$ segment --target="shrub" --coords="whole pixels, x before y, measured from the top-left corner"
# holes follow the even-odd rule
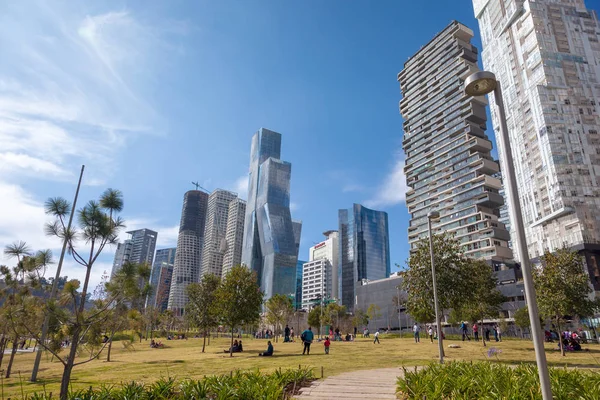
[[[481,400],[502,399],[522,400],[527,399],[542,399],[539,383],[537,370],[536,366],[523,364],[515,367],[500,364],[481,362],[477,363],[455,362],[444,364],[432,364],[420,370],[414,371],[404,370],[404,377],[400,377],[397,382],[397,390],[400,399],[458,399],[477,399]],[[573,369],[566,369],[550,368],[550,374],[552,391],[555,399],[600,399],[600,373],[596,372]]]
[[[257,371],[237,371],[229,375],[209,376],[199,380],[186,380],[178,383],[172,378],[163,378],[152,384],[145,384],[138,382],[132,382],[116,386],[102,386],[95,389],[91,387],[69,393],[69,399],[74,400],[161,400],[214,399],[233,400],[237,399],[252,400],[257,399],[272,400],[288,398],[302,386],[314,378],[311,368],[293,370],[277,371],[271,374],[265,375]],[[27,398],[27,400],[52,400],[50,396],[42,393],[35,393]]]

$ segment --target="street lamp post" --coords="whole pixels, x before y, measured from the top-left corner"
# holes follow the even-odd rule
[[[483,96],[493,91],[499,117],[500,127],[500,137],[499,146],[501,150],[502,160],[507,187],[507,199],[516,232],[516,240],[514,241],[521,264],[523,275],[526,301],[529,312],[530,322],[543,400],[552,400],[552,395],[543,339],[543,334],[539,322],[539,315],[528,253],[524,226],[521,209],[519,204],[517,184],[515,174],[512,150],[510,145],[505,113],[500,84],[493,73],[486,71],[479,71],[469,76],[465,82],[465,93],[470,96]]]
[[[436,327],[438,339],[439,359],[440,363],[444,362],[443,340],[442,335],[441,323],[437,291],[434,254],[433,245],[432,231],[431,224],[432,220],[437,220],[441,217],[438,211],[432,210],[427,214],[428,220],[428,227],[429,239],[430,255],[432,275],[433,290],[434,298],[434,303],[436,323]]]

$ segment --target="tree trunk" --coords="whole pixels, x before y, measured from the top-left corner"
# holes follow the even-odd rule
[[[204,334],[203,345],[202,349],[202,353],[206,352],[205,351],[206,343],[206,337],[207,333],[205,330]]]
[[[230,351],[230,357],[234,356],[232,355],[233,351],[232,352],[233,348],[233,343],[234,337],[233,339],[234,328],[232,324],[231,334],[231,338]]]
[[[105,361],[109,362],[111,361],[110,359],[112,344],[112,337],[109,341],[107,352],[107,360]]]
[[[5,378],[10,378],[11,370],[15,355],[17,351],[18,345],[18,335],[14,337],[13,346],[10,357],[7,367]]]
[[[3,337],[1,338],[0,339],[0,371],[1,369],[2,363],[5,349],[8,342],[8,339],[4,337]]]
[[[60,389],[60,400],[67,400],[68,393],[71,373],[73,368],[76,354],[77,350],[77,345],[80,339],[81,328],[77,325],[74,330],[71,342],[71,346],[68,357],[64,366]]]
[[[563,341],[562,330],[560,324],[560,318],[557,318],[556,320],[556,324],[558,329],[559,343],[560,350],[561,352],[561,356],[565,356],[565,353],[563,345]]]

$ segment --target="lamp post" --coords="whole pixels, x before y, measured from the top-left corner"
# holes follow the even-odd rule
[[[541,327],[539,323],[539,315],[527,247],[524,225],[518,198],[518,192],[511,146],[510,145],[505,113],[500,84],[493,73],[486,71],[479,71],[469,76],[465,82],[465,94],[472,96],[482,96],[494,92],[494,97],[497,107],[500,125],[500,136],[499,147],[501,148],[502,160],[507,187],[507,199],[516,232],[516,240],[514,240],[522,268],[526,301],[529,312],[530,322],[542,395],[544,400],[552,400],[552,395]]]
[[[442,337],[441,323],[438,300],[435,268],[435,264],[433,246],[432,230],[431,225],[432,220],[437,220],[441,217],[438,211],[432,210],[427,214],[428,220],[428,232],[429,236],[430,258],[431,262],[432,278],[434,299],[434,303],[436,323],[436,327],[438,339],[439,359],[440,363],[444,362],[443,340]]]

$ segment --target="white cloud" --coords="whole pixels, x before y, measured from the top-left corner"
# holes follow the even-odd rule
[[[292,212],[297,211],[300,207],[298,203],[292,202],[290,204],[290,211]]]
[[[404,172],[405,160],[397,160],[392,169],[370,199],[364,202],[365,206],[374,208],[392,206],[405,202],[405,195],[408,189]]]
[[[3,173],[21,172],[20,169],[25,174],[37,176],[43,175],[60,176],[68,175],[69,174],[60,167],[52,162],[32,157],[26,154],[7,152],[5,153],[0,153],[0,172]]]
[[[166,226],[163,224],[158,223],[157,219],[147,218],[133,218],[129,219],[125,216],[124,216],[126,227],[120,234],[119,239],[121,241],[125,240],[128,236],[126,232],[145,228],[153,230],[158,233],[156,248],[176,247],[179,230],[179,224],[170,226]]]
[[[234,190],[238,195],[239,197],[243,199],[247,199],[248,193],[249,178],[247,174],[242,176],[241,176],[235,181],[234,186]]]

